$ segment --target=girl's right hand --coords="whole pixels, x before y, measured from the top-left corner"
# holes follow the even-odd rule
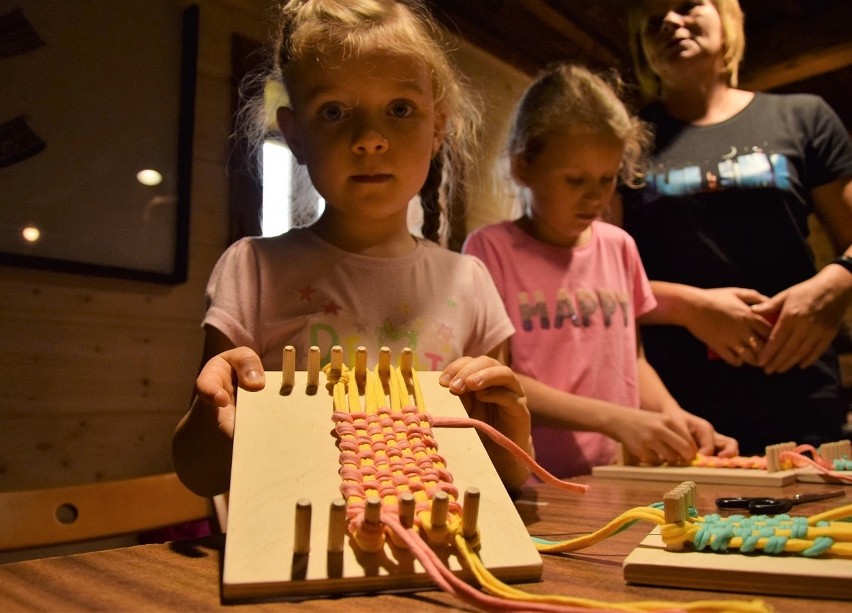
[[[247,347],[238,347],[218,354],[207,361],[196,379],[195,388],[196,399],[194,408],[209,411],[214,414],[218,429],[232,439],[234,434],[235,406],[238,387],[251,391],[257,391],[263,389],[265,382],[264,370],[259,357],[253,350]]]
[[[691,460],[696,456],[698,449],[686,422],[666,413],[642,410],[624,410],[622,415],[613,423],[610,436],[620,442],[630,454],[644,464],[660,464],[665,462],[675,465],[682,464]]]

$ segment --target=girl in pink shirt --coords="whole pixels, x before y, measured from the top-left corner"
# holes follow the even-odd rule
[[[526,212],[520,219],[479,229],[468,238],[463,251],[481,258],[490,271],[516,329],[510,341],[510,364],[523,383],[533,420],[533,438],[538,462],[557,476],[566,477],[589,473],[592,467],[614,461],[617,440],[635,457],[644,463],[680,463],[693,459],[697,452],[730,456],[737,452],[737,441],[715,432],[711,424],[679,407],[643,356],[635,318],[657,306],[633,241],[623,230],[601,221],[620,177],[629,182],[637,182],[639,161],[649,137],[642,124],[632,117],[607,81],[579,66],[561,65],[546,69],[528,89],[519,104],[510,133],[509,151],[512,174],[526,198]]]

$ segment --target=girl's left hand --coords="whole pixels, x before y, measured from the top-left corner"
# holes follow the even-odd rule
[[[824,353],[838,333],[849,299],[828,274],[821,273],[787,289],[765,302],[751,307],[754,312],[768,318],[777,318],[765,345],[759,353],[757,363],[768,374],[785,372],[795,366],[802,368],[810,366]]]
[[[513,370],[492,357],[482,356],[474,358],[465,356],[454,361],[446,367],[439,379],[439,383],[447,388],[455,395],[459,396],[469,416],[489,424],[513,441],[527,453],[533,455],[531,441],[531,422],[525,393]],[[486,439],[484,443],[507,487],[519,487],[527,478],[528,470],[514,460],[510,453]]]

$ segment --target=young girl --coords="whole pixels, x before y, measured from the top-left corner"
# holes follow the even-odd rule
[[[613,462],[617,439],[640,461],[651,463],[688,461],[699,452],[731,456],[737,452],[737,442],[715,432],[709,423],[683,410],[671,397],[642,354],[635,319],[656,305],[632,239],[621,229],[598,220],[609,204],[619,177],[632,184],[639,175],[638,166],[648,136],[642,124],[632,118],[613,89],[602,78],[579,66],[559,65],[545,70],[525,93],[516,112],[508,143],[512,175],[528,197],[526,212],[520,219],[483,228],[469,236],[463,251],[480,257],[490,270],[517,330],[510,342],[510,364],[523,383],[533,418],[533,436],[538,462],[560,478],[589,473],[592,466]]]
[[[415,3],[390,0],[292,0],[283,6],[275,56],[275,71],[289,98],[288,106],[278,109],[278,124],[297,161],[306,166],[315,187],[327,202],[324,212],[314,224],[273,238],[244,238],[230,247],[217,264],[208,283],[203,367],[197,379],[192,407],[178,426],[173,443],[174,464],[182,480],[196,492],[210,496],[228,489],[237,386],[254,391],[264,386],[264,368],[280,369],[283,346],[293,345],[304,360],[310,345],[318,345],[326,359],[331,346],[342,345],[347,363],[353,364],[355,348],[363,344],[374,362],[380,346],[389,346],[396,356],[406,346],[413,350],[415,368],[444,371],[442,382],[463,399],[473,417],[486,418],[524,449],[530,450],[529,419],[523,391],[512,371],[495,360],[513,329],[487,270],[474,258],[457,254],[408,233],[407,204],[420,192],[427,235],[436,237],[439,187],[443,173],[452,178],[466,159],[478,116],[434,34],[433,24]],[[522,484],[529,472],[508,453],[485,442],[508,488]]]

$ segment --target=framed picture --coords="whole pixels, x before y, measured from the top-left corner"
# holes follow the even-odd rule
[[[198,7],[186,8],[173,0],[71,0],[56,3],[39,0],[0,0],[0,79],[4,92],[0,102],[0,264],[175,284],[186,280],[198,19]]]

